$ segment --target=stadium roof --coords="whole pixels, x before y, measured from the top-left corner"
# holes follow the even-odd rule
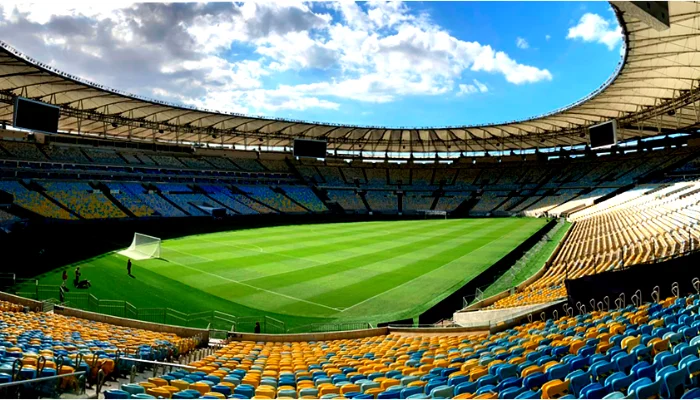
[[[59,129],[70,133],[144,141],[280,147],[291,146],[292,140],[298,137],[328,139],[330,149],[388,152],[457,152],[507,150],[575,145],[586,143],[586,128],[611,119],[617,119],[619,139],[649,136],[695,128],[700,120],[700,83],[700,2],[669,2],[670,29],[658,31],[631,14],[615,9],[625,36],[625,53],[615,74],[597,90],[578,102],[547,114],[524,120],[489,125],[436,127],[387,127],[343,125],[242,115],[188,107],[145,98],[105,87],[62,72],[35,60],[0,42],[0,120],[12,121],[13,97],[23,96],[62,106]]]

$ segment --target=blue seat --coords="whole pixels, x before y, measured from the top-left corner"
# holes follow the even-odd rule
[[[548,382],[547,376],[541,372],[534,372],[523,379],[523,385],[526,389],[535,390],[539,390],[544,383]]]
[[[405,399],[412,395],[416,394],[423,393],[423,387],[409,387],[402,389],[400,393],[400,397],[401,399]]]
[[[690,390],[684,394],[681,398],[682,399],[700,399],[700,388],[697,387]]]
[[[600,399],[610,392],[601,384],[597,382],[594,382],[589,384],[582,388],[578,397],[584,399]]]
[[[432,390],[433,389],[439,386],[445,385],[447,383],[447,379],[443,378],[433,378],[426,384],[424,388],[425,388],[424,392],[427,394],[430,394]]]
[[[385,391],[378,394],[377,395],[377,399],[399,399],[400,397],[400,391]]]
[[[660,391],[661,380],[656,381],[652,381],[648,378],[644,378],[650,381],[645,383],[638,386],[635,391],[635,398],[642,399],[657,398],[660,396],[659,389]]]
[[[513,399],[517,398],[517,396],[529,390],[525,388],[521,386],[522,387],[509,387],[499,392],[499,399]]]
[[[247,396],[246,398],[251,398],[253,397],[255,393],[255,389],[253,386],[246,384],[242,384],[236,387],[235,386],[233,393],[238,395]]]
[[[120,386],[122,390],[131,394],[132,395],[141,393],[145,393],[145,389],[144,387],[137,384],[124,384]]]
[[[612,363],[605,361],[600,361],[591,365],[590,369],[590,373],[593,380],[601,383],[604,382],[607,377],[613,373],[614,369]]]
[[[495,390],[496,392],[500,392],[505,389],[513,387],[522,387],[522,378],[519,378],[514,376],[505,379],[498,383]]]
[[[223,385],[215,385],[211,387],[211,392],[215,392],[220,393],[227,397],[231,395],[232,391],[230,387]]]
[[[454,393],[453,391],[454,396],[456,396],[463,393],[475,393],[478,388],[477,383],[475,382],[464,382],[459,384],[454,388]]]
[[[619,372],[621,372],[627,375],[629,374],[632,367],[637,361],[634,355],[632,354],[619,353],[612,356],[612,361],[615,366],[615,369]]]
[[[662,398],[670,399],[671,398],[680,398],[684,392],[684,386],[685,376],[684,371],[676,370],[675,367],[670,366],[663,369],[656,374],[661,379],[661,383],[659,391]]]
[[[614,391],[604,396],[603,399],[625,399],[626,397],[624,393],[618,391]]]
[[[194,399],[199,397],[199,392],[196,396],[190,393],[182,392],[177,392],[172,394],[172,398],[175,399]]]
[[[564,380],[570,371],[570,365],[566,364],[560,363],[549,368],[546,373],[548,380],[552,380],[557,379]]]
[[[542,391],[540,390],[536,391],[528,390],[526,389],[525,391],[516,396],[516,399],[538,399],[542,398]]]
[[[495,385],[499,382],[496,376],[489,375],[485,375],[477,379],[477,382],[476,380],[478,386],[481,387],[489,385]]]
[[[430,398],[437,399],[444,399],[451,398],[454,390],[454,387],[446,385],[442,385],[432,389],[430,392]]]
[[[112,389],[104,391],[104,398],[107,399],[129,399],[130,397],[130,393],[122,390],[116,389]]]
[[[581,390],[586,386],[591,383],[590,376],[585,372],[581,370],[575,370],[566,376],[566,380],[569,380],[569,392],[573,394],[578,397]]]
[[[456,376],[448,379],[447,384],[451,386],[456,386],[461,383],[469,381],[469,376],[463,375],[459,375],[461,376]]]
[[[605,385],[609,391],[617,391],[626,392],[628,387],[633,383],[635,378],[632,374],[626,375],[622,372],[616,372],[611,375],[605,380]]]

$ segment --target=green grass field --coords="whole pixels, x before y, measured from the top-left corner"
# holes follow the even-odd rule
[[[471,219],[344,223],[286,226],[197,235],[162,241],[161,258],[134,262],[132,279],[126,272],[126,258],[114,252],[69,266],[69,275],[72,280],[74,267],[80,265],[83,277],[92,281],[90,293],[101,299],[127,300],[136,307],[168,307],[188,313],[215,310],[238,316],[255,316],[266,315],[283,320],[290,326],[329,321],[359,321],[375,323],[417,316],[475,277],[541,228],[547,222],[543,219],[508,218],[504,219]],[[40,284],[60,284],[62,268],[40,276]]]

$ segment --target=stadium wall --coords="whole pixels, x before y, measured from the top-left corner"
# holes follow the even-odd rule
[[[538,242],[546,233],[550,231],[557,221],[553,218],[539,230],[505,256],[454,292],[424,312],[419,317],[419,323],[424,324],[434,323],[445,318],[451,318],[455,310],[463,308],[463,298],[472,294],[479,288],[493,282],[510,268],[524,254]]]
[[[209,330],[146,322],[125,318],[118,317],[61,306],[54,306],[54,313],[61,315],[80,318],[94,321],[108,323],[114,325],[167,333],[173,333],[184,338],[198,336],[202,338],[206,341],[209,337]],[[29,308],[32,311],[42,311],[42,302],[18,296],[4,292],[0,292],[0,300],[22,305]]]
[[[66,316],[79,318],[121,326],[139,329],[143,329],[157,332],[172,333],[184,338],[198,336],[202,338],[205,344],[209,338],[209,331],[205,329],[190,328],[186,327],[148,322],[126,318],[118,317],[61,306],[54,306],[54,313]]]
[[[367,337],[385,335],[391,332],[386,326],[381,328],[377,328],[357,330],[318,333],[286,334],[259,334],[234,332],[229,335],[230,339],[241,341],[270,342],[289,341],[289,342],[312,341],[323,341],[349,339],[354,339]]]
[[[697,292],[700,288],[693,287],[693,279],[700,278],[700,271],[697,266],[700,262],[700,251],[696,251],[687,255],[656,263],[631,265],[622,270],[609,271],[572,280],[566,280],[565,283],[568,294],[568,304],[578,312],[575,304],[580,303],[590,308],[590,299],[595,299],[596,303],[608,296],[611,308],[615,306],[614,301],[624,292],[627,304],[631,303],[631,298],[637,290],[641,290],[643,302],[648,302],[652,300],[651,293],[657,286],[660,292],[660,299],[675,295],[671,290],[671,286],[676,282],[679,287],[680,295]]]

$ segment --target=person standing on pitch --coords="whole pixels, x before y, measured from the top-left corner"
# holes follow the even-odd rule
[[[129,276],[132,276],[131,272],[132,264],[132,263],[130,259],[128,259],[127,264],[127,271]]]

